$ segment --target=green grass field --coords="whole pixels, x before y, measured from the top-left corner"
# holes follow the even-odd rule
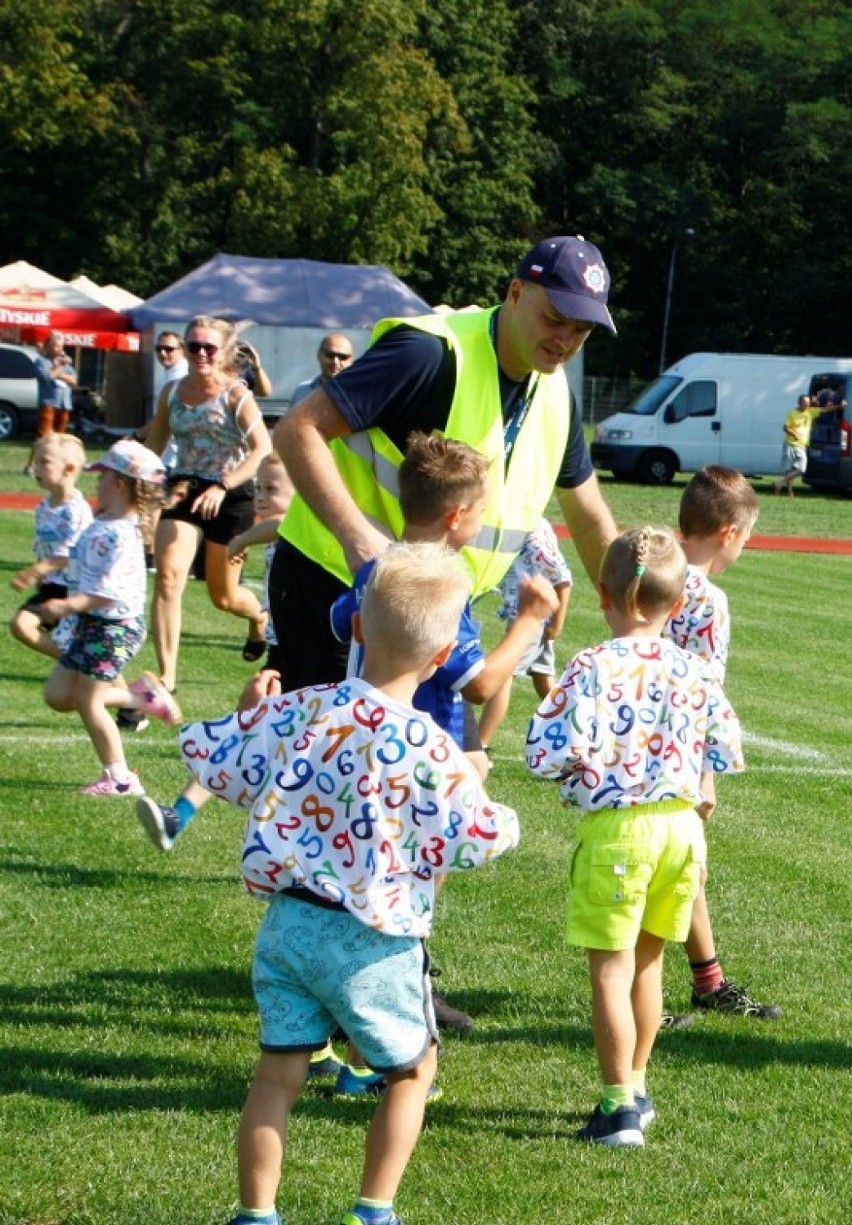
[[[823,1225],[850,1219],[850,880],[848,838],[852,712],[848,689],[850,557],[750,551],[721,579],[730,597],[734,631],[728,691],[746,729],[747,774],[719,782],[719,810],[710,828],[710,902],[724,967],[759,997],[784,1006],[778,1023],[700,1016],[692,1029],[661,1035],[649,1078],[659,1117],[642,1152],[580,1147],[571,1136],[595,1101],[597,1077],[589,1027],[585,963],[562,939],[572,825],[552,787],[527,777],[520,757],[533,688],[518,683],[509,718],[498,735],[491,791],[520,811],[523,835],[519,850],[488,869],[454,878],[446,888],[432,946],[447,995],[478,1018],[473,1035],[447,1038],[439,1074],[445,1097],[433,1106],[397,1204],[408,1225],[516,1225],[521,1222],[617,1225]],[[209,804],[170,855],[157,854],[137,825],[132,802],[86,799],[75,790],[100,772],[78,719],[47,711],[40,694],[49,663],[0,637],[2,792],[0,1027],[0,1225],[225,1225],[236,1199],[234,1133],[256,1056],[256,1025],[249,980],[252,939],[261,911],[238,886],[241,819],[222,804]],[[357,1189],[368,1104],[335,1100],[325,1088],[309,1087],[296,1110],[279,1208],[286,1225],[335,1225]],[[211,609],[201,585],[189,584],[179,692],[188,719],[231,709],[251,668],[240,659],[243,627]],[[776,499],[763,481],[758,531],[852,537],[849,504],[829,498]],[[159,724],[126,744],[128,757],[152,794],[170,801],[184,783],[174,733]],[[658,491],[603,481],[619,522],[674,522],[682,482]],[[20,599],[7,580],[30,559],[31,513],[4,512],[2,523],[2,613],[6,621]],[[559,658],[606,635],[590,585],[567,546],[577,582]],[[681,949],[666,959],[667,1006],[682,1012],[689,1004],[689,978]],[[21,489],[24,447],[0,447],[0,490]],[[489,642],[499,633],[490,596],[480,605]],[[150,645],[129,672],[154,663]],[[248,573],[260,580],[259,556]]]

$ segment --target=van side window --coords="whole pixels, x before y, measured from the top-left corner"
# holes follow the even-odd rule
[[[36,369],[32,361],[27,354],[11,348],[0,348],[0,377],[9,378],[32,379],[36,377]]]
[[[708,417],[716,415],[717,405],[717,383],[711,380],[697,380],[687,383],[670,403],[666,418],[671,421],[681,421],[689,417]]]

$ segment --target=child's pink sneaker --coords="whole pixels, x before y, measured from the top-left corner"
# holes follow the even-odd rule
[[[119,783],[111,776],[105,772],[101,777],[93,783],[79,789],[79,793],[87,796],[118,797],[133,797],[143,795],[144,789],[136,773],[131,773],[127,783]]]
[[[145,671],[140,678],[128,685],[129,690],[142,699],[142,709],[146,714],[173,726],[182,722],[181,711],[175,699],[162,682],[151,671]]]

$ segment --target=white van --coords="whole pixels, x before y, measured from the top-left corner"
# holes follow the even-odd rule
[[[753,476],[775,476],[781,472],[783,421],[801,394],[806,394],[831,375],[852,374],[852,359],[713,353],[690,354],[669,368],[636,398],[626,411],[610,416],[598,425],[590,450],[594,467],[610,470],[616,477],[635,477],[649,484],[669,484],[677,471],[693,472],[710,463],[723,464]]]

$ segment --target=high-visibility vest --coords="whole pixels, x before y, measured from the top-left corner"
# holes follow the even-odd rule
[[[551,497],[567,443],[570,412],[570,393],[562,369],[550,375],[532,373],[527,413],[515,441],[507,474],[504,461],[504,425],[501,413],[497,360],[489,329],[495,309],[379,321],[374,330],[371,343],[400,323],[443,338],[455,353],[456,385],[444,435],[467,443],[489,459],[489,495],[478,534],[463,551],[474,575],[473,596],[479,595],[499,582],[520,550],[525,536],[536,524]],[[382,430],[375,427],[335,439],[329,444],[343,482],[364,516],[390,539],[400,538],[404,522],[398,500],[398,471],[403,455]],[[349,585],[352,579],[339,542],[298,494],[293,499],[279,533],[311,559]]]

